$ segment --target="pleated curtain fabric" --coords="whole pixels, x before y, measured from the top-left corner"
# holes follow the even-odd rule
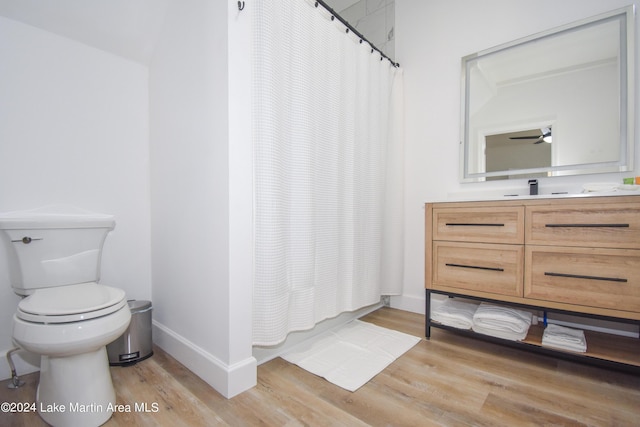
[[[401,75],[393,65],[352,34],[346,32],[344,25],[310,0],[258,0],[253,3],[253,88],[252,123],[254,139],[254,264],[253,337],[255,345],[274,345],[283,341],[289,332],[309,329],[322,320],[378,302],[384,286],[387,294],[400,292],[402,284],[402,232],[401,216],[402,195],[401,142],[389,142],[399,133],[389,125],[398,125],[402,118],[390,107],[402,103],[397,93],[392,98],[392,88],[401,89]],[[395,253],[389,257],[384,254],[388,249]],[[390,267],[383,259],[392,259]],[[401,204],[390,208],[389,203]]]

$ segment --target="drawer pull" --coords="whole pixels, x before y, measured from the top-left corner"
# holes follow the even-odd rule
[[[560,227],[581,228],[629,228],[630,226],[629,224],[621,223],[618,224],[615,223],[611,224],[546,224],[545,226],[550,228],[555,227]]]
[[[544,274],[547,276],[562,277],[573,278],[593,280],[608,281],[625,283],[629,280],[621,278],[601,277],[596,276],[578,275],[561,273],[545,272]]]
[[[480,226],[497,227],[501,227],[505,226],[505,224],[499,223],[445,223],[446,226]]]
[[[501,272],[505,270],[503,268],[487,267],[479,266],[465,265],[459,264],[447,263],[444,265],[451,267],[465,268],[476,269],[494,271],[499,271]]]

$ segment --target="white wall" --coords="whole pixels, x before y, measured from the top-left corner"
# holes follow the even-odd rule
[[[230,397],[254,385],[256,381],[256,363],[251,354],[251,152],[246,150],[251,144],[249,123],[248,94],[248,26],[250,17],[247,10],[240,15],[234,2],[212,2],[208,0],[178,1],[170,1],[166,20],[150,65],[150,128],[152,253],[154,320],[154,340],[162,347],[224,395]]]
[[[443,200],[460,192],[480,194],[499,191],[506,188],[510,194],[515,187],[527,192],[527,179],[509,181],[462,184],[458,183],[458,158],[461,58],[469,54],[554,27],[630,4],[630,0],[479,0],[396,0],[396,59],[404,69],[405,85],[405,225],[406,229],[404,291],[402,297],[392,297],[392,306],[424,313],[424,202]],[[584,182],[621,181],[622,177],[637,175],[637,173],[611,174],[540,179],[541,193],[553,186],[559,191],[580,191]],[[636,148],[636,172],[640,159],[640,149]]]
[[[104,248],[101,283],[123,288],[131,299],[149,299],[151,294],[150,250],[149,245],[148,117],[147,68],[139,64],[54,34],[0,16],[0,180],[0,212],[26,209],[52,204],[69,204],[97,212],[116,215],[116,228],[107,238]],[[11,319],[19,299],[13,292],[9,280],[4,247],[0,246],[0,378],[8,378],[10,373],[4,354],[11,347]],[[25,356],[36,366],[24,364],[21,351],[17,365],[21,374],[38,368],[39,359]]]

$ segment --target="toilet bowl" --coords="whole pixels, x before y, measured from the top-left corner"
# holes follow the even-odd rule
[[[51,425],[69,426],[74,425],[82,426],[103,424],[110,418],[115,399],[106,352],[106,345],[116,339],[127,329],[131,316],[123,290],[93,283],[38,290],[20,302],[13,320],[13,340],[23,349],[41,355],[41,369],[37,395],[38,409],[42,418]],[[101,305],[91,300],[103,297],[104,301]]]
[[[74,210],[64,213],[40,210],[0,215],[0,236],[7,250],[11,283],[15,292],[24,297],[19,303],[13,318],[13,340],[20,347],[41,356],[40,377],[36,399],[38,412],[43,419],[52,426],[98,426],[107,421],[112,414],[117,401],[110,374],[106,345],[121,336],[129,325],[131,313],[123,290],[98,283],[102,247],[107,234],[116,225],[112,217]]]

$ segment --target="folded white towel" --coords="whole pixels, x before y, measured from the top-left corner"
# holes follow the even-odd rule
[[[560,350],[570,351],[580,353],[585,353],[587,350],[586,343],[584,346],[572,345],[565,343],[557,343],[546,341],[542,343],[543,346]]]
[[[569,328],[554,324],[548,324],[544,332],[544,337],[552,338],[563,341],[576,343],[580,343],[585,341],[584,331],[576,329]]]
[[[517,336],[526,335],[532,322],[532,315],[530,312],[509,307],[499,306],[484,302],[480,304],[473,317],[473,329],[476,330],[476,326],[480,327],[484,330],[494,330],[504,332],[511,332],[517,334]]]
[[[482,334],[499,338],[514,341],[521,341],[525,339],[528,333],[528,330],[519,333],[510,331],[502,330],[498,330],[491,328],[486,328],[473,324],[473,331]]]
[[[544,332],[541,345],[555,348],[579,352],[586,352],[587,348],[586,337],[585,339],[584,331],[576,329],[569,328],[554,324],[548,324]]]
[[[445,325],[461,329],[471,329],[473,322],[473,316],[478,306],[478,304],[463,301],[453,298],[448,298],[433,310],[431,314],[431,319]]]

